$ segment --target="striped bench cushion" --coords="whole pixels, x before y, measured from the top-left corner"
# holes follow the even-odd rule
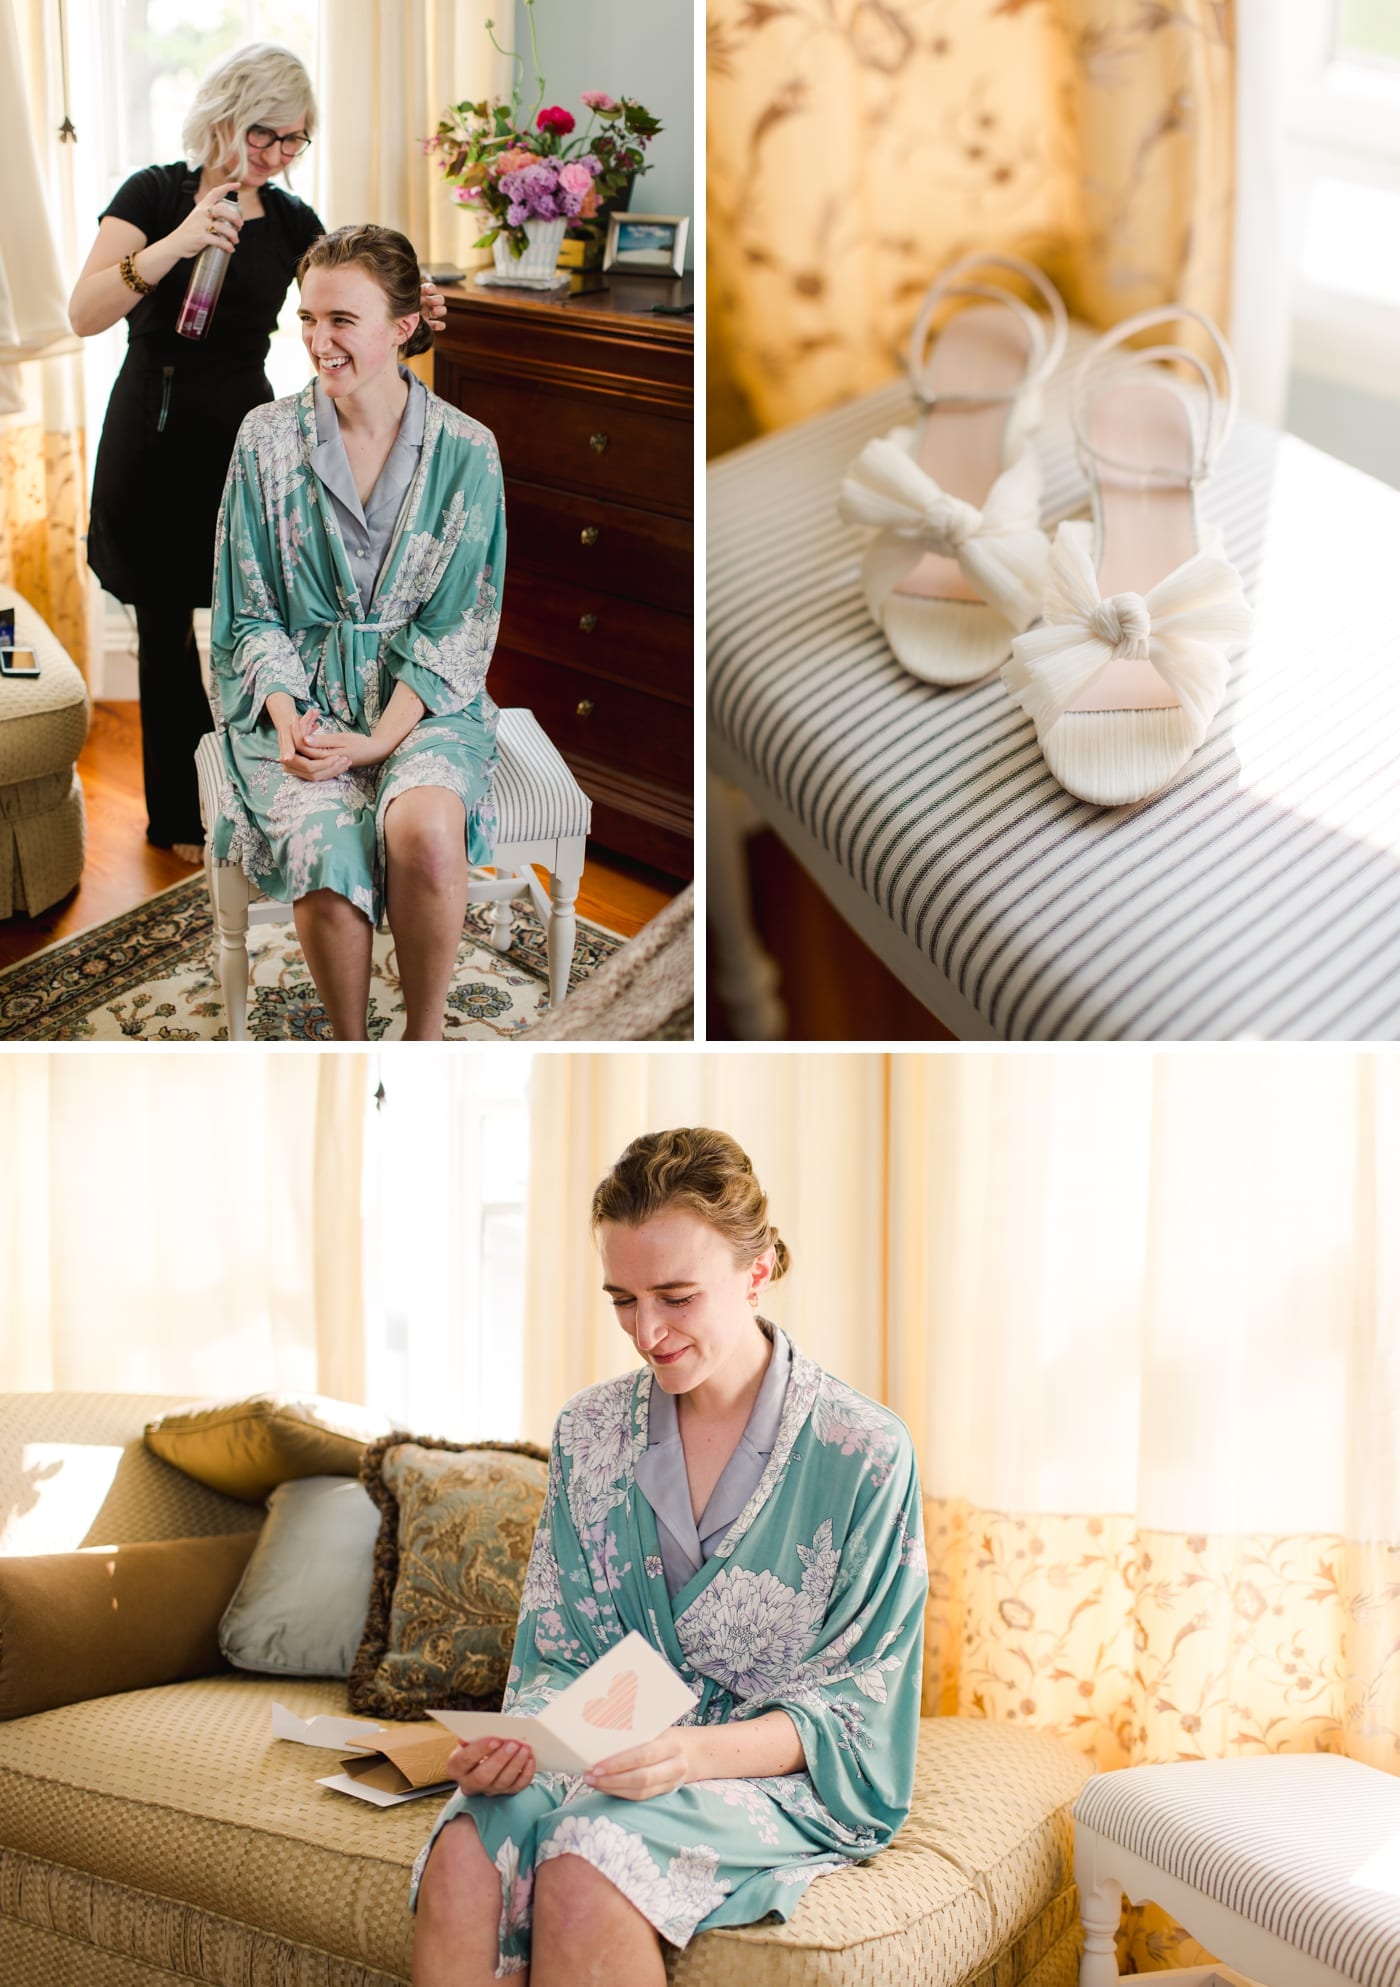
[[[588,835],[592,805],[561,756],[528,709],[510,708],[499,711],[498,756],[494,784],[498,815],[496,839],[499,846]],[[202,817],[207,827],[217,811],[223,759],[216,736],[210,732],[201,741],[196,753]]]
[[[1242,419],[1202,499],[1203,516],[1219,523],[1257,611],[1256,638],[1234,665],[1228,696],[1203,747],[1165,794],[1134,808],[1098,810],[1065,794],[1046,770],[1030,723],[996,679],[950,692],[921,683],[897,666],[857,586],[862,533],[838,521],[835,499],[842,471],[865,441],[910,415],[900,384],[722,458],[709,473],[710,728],[757,805],[781,826],[785,817],[817,845],[812,874],[839,899],[857,886],[888,958],[930,963],[996,1039],[1393,1039],[1400,1031],[1400,788],[1394,746],[1400,735],[1400,627],[1391,595],[1400,495],[1297,441]],[[1074,512],[1087,494],[1067,433],[1064,373],[1051,384],[1041,438],[1048,519]]]
[[[1353,1760],[1312,1753],[1131,1768],[1098,1776],[1085,1787],[1073,1808],[1076,1821],[1365,1987],[1400,1987],[1400,1779]],[[1104,1862],[1101,1874],[1112,1876],[1111,1862]]]

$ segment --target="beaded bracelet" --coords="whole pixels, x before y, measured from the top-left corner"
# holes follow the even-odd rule
[[[135,267],[133,254],[129,254],[121,260],[120,271],[123,280],[128,287],[142,295],[149,294],[155,286],[143,279]]]

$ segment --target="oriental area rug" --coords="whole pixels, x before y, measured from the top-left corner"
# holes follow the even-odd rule
[[[35,954],[0,974],[0,1041],[227,1041],[223,1001],[214,962],[215,940],[207,885],[201,873],[170,887],[136,909]],[[520,1035],[547,1012],[546,936],[532,907],[513,906],[511,948],[503,955],[485,942],[491,906],[470,905],[444,1023],[446,1040],[496,1040]],[[285,924],[256,924],[247,933],[251,973],[247,1019],[248,1041],[330,1040],[329,1027],[289,919]],[[370,1039],[392,1040],[403,1034],[404,1014],[393,937],[385,931],[375,935],[369,1013]],[[577,988],[623,945],[621,937],[580,917],[570,985]]]

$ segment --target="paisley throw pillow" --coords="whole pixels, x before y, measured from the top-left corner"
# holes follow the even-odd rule
[[[524,1578],[547,1481],[547,1451],[526,1443],[455,1444],[396,1433],[366,1448],[360,1479],[382,1513],[365,1631],[349,1679],[349,1706],[356,1714],[401,1719],[420,1717],[427,1708],[498,1709],[507,1678]]]

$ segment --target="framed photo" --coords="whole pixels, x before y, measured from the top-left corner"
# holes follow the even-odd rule
[[[689,216],[681,216],[615,212],[610,217],[603,261],[604,271],[616,268],[627,272],[680,277],[684,272]]]

